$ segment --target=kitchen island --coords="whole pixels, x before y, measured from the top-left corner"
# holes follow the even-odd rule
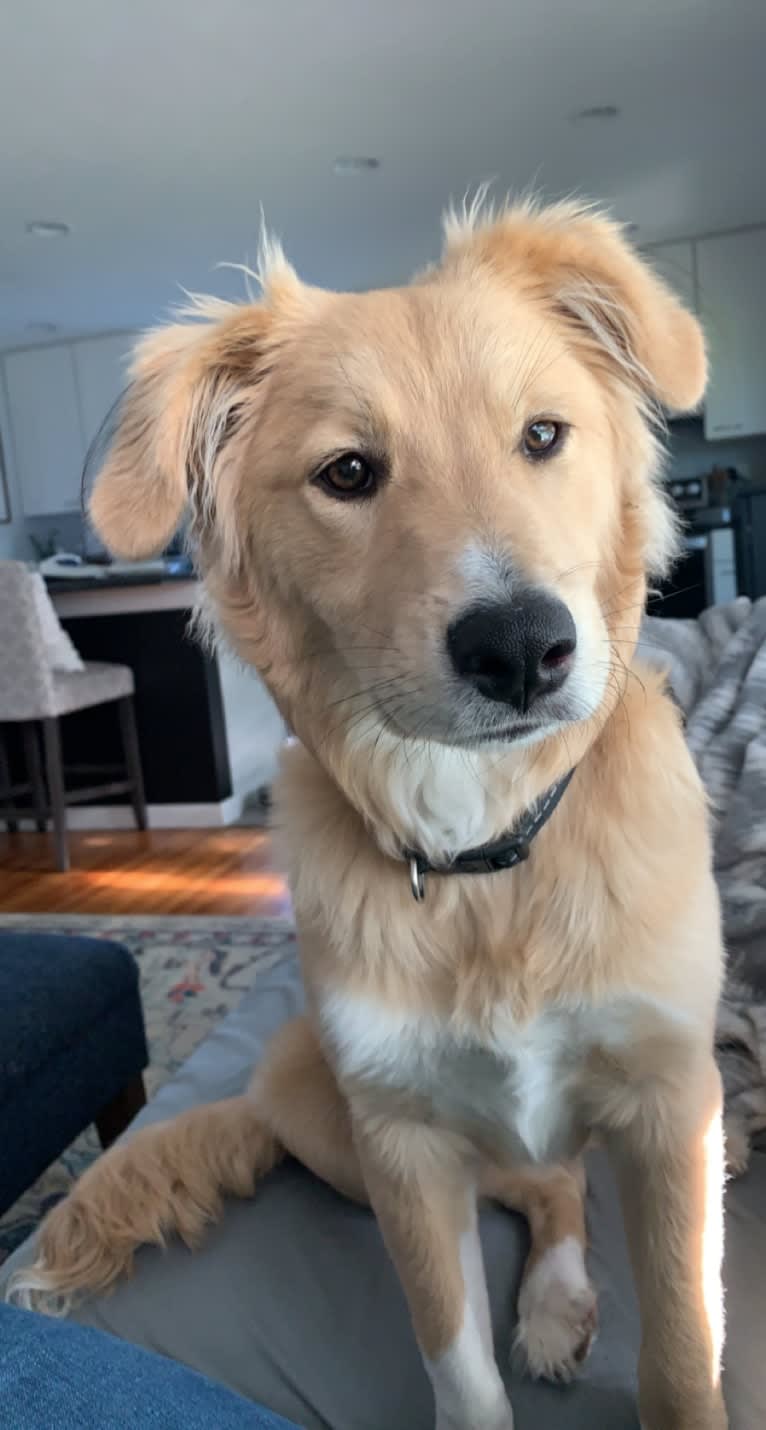
[[[247,797],[272,780],[284,734],[282,720],[258,676],[223,650],[211,656],[187,633],[199,586],[193,576],[153,572],[144,580],[139,568],[129,573],[93,577],[48,579],[48,588],[61,621],[84,660],[104,660],[130,665],[135,676],[137,720],[150,820],[153,827],[212,826],[236,822]],[[117,716],[111,706],[100,706],[68,716],[62,725],[65,764],[120,763]],[[117,802],[71,808],[68,818],[72,828],[119,828],[133,825],[129,804]]]

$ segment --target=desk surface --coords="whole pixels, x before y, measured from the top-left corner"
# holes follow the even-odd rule
[[[114,577],[53,580],[47,583],[49,592],[59,616],[69,618],[99,616],[157,610],[190,609],[195,605],[200,584],[195,578],[185,574],[181,576],[166,575],[144,579]]]

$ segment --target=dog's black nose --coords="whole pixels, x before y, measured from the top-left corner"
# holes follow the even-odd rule
[[[450,657],[457,674],[470,681],[485,698],[507,704],[525,714],[540,696],[558,690],[569,675],[576,646],[576,626],[565,603],[544,592],[526,591],[509,603],[473,607],[449,628],[447,640]]]

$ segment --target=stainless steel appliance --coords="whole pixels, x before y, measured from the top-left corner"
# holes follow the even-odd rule
[[[710,503],[710,486],[707,474],[698,476],[672,478],[668,483],[668,490],[680,509],[684,511],[690,511],[707,508]]]

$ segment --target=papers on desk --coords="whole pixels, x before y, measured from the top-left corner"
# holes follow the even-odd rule
[[[142,577],[160,577],[166,574],[168,569],[165,561],[160,558],[141,562],[117,561],[107,564],[99,564],[79,561],[63,556],[53,556],[41,562],[38,569],[44,578],[57,580],[112,579],[116,577],[128,577],[138,580]]]

